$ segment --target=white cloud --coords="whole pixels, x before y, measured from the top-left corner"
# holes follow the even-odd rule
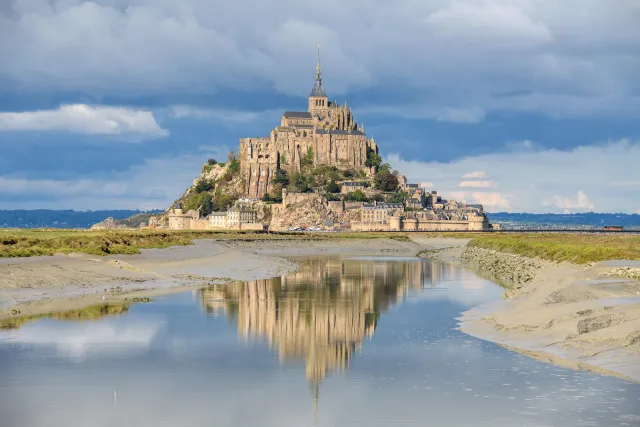
[[[492,181],[463,181],[459,183],[459,187],[464,187],[483,188],[487,188],[492,186]]]
[[[533,17],[528,14],[532,12],[529,7],[517,2],[485,1],[465,1],[453,0],[447,6],[438,10],[425,19],[425,23],[433,32],[436,38],[446,42],[466,42],[488,44],[493,48],[520,48],[533,47],[553,41],[553,35],[548,27],[542,21],[535,22]]]
[[[18,112],[0,112],[0,131],[60,131],[84,134],[103,135],[133,135],[153,137],[162,137],[168,135],[168,131],[162,129],[156,121],[152,113],[148,111],[122,107],[96,106],[80,104],[64,105],[55,110],[49,110]]]
[[[590,212],[594,210],[594,205],[583,191],[579,190],[575,199],[570,198],[557,195],[554,196],[549,200],[542,202],[546,206],[553,205],[563,210],[563,213],[580,212]]]
[[[76,360],[81,360],[85,358],[94,350],[100,350],[99,354],[121,354],[133,351],[147,349],[162,325],[162,322],[154,321],[146,321],[129,324],[110,319],[95,323],[62,322],[53,324],[45,323],[38,323],[15,330],[10,331],[0,338],[3,342],[23,344],[35,344],[43,346],[54,346],[59,356]]]
[[[484,178],[486,175],[487,174],[483,171],[474,171],[476,172],[465,173],[463,176],[463,178]]]
[[[410,182],[432,181],[436,190],[445,197],[463,199],[469,203],[476,202],[486,204],[489,211],[504,210],[518,212],[562,212],[567,211],[634,212],[640,199],[640,190],[634,186],[611,186],[612,183],[628,182],[640,162],[640,141],[622,140],[595,146],[581,146],[569,151],[546,150],[503,152],[463,158],[447,163],[411,161],[402,159],[398,154],[389,155],[386,160],[395,168],[404,172]],[[484,170],[496,187],[500,188],[499,192],[462,191],[459,186],[461,175],[467,174],[469,170]]]
[[[614,8],[609,0],[446,0],[350,1],[326,0],[321,7],[314,3],[285,0],[226,3],[197,0],[103,0],[99,2],[80,0],[34,0],[3,2],[0,11],[0,71],[1,91],[73,90],[97,95],[174,93],[209,94],[228,87],[246,91],[275,89],[282,93],[300,95],[310,90],[314,72],[316,42],[322,44],[326,87],[332,95],[339,95],[350,89],[366,88],[378,85],[424,95],[425,103],[415,114],[437,120],[471,123],[483,120],[485,112],[502,109],[539,112],[557,116],[638,115],[640,59],[635,52],[640,41],[636,0],[617,0]]]

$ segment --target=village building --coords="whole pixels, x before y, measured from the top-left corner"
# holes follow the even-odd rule
[[[214,212],[205,218],[201,218],[199,212],[195,210],[190,210],[185,212],[180,208],[176,208],[168,214],[168,228],[175,230],[199,230],[220,229],[243,230],[261,230],[264,228],[263,224],[257,221],[257,212],[241,207],[235,206],[225,212]]]
[[[340,184],[341,186],[341,193],[344,194],[348,194],[355,191],[362,191],[364,192],[369,186],[367,182],[353,181],[345,181]]]

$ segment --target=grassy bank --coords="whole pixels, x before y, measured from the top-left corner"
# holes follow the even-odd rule
[[[553,233],[532,235],[524,234],[496,234],[475,236],[469,244],[470,246],[488,249],[559,262],[566,261],[578,264],[608,260],[624,259],[629,260],[640,260],[640,236],[632,235],[604,235]]]
[[[140,249],[161,248],[192,244],[193,240],[200,239],[273,240],[277,239],[316,240],[361,238],[359,239],[390,238],[401,241],[409,241],[408,237],[401,233],[343,233],[337,234],[319,233],[313,234],[291,233],[275,233],[228,231],[156,231],[152,230],[130,231],[121,230],[111,231],[63,230],[8,230],[0,230],[0,258],[15,257],[24,257],[78,252],[96,255],[121,254],[138,254]]]
[[[324,240],[347,239],[374,239],[387,238],[399,241],[409,241],[413,237],[427,238],[432,237],[471,238],[471,246],[554,261],[567,261],[580,264],[611,259],[623,259],[640,260],[640,236],[632,235],[608,235],[549,233],[542,234],[484,233],[399,233],[395,232],[381,233],[354,232],[348,233],[277,233],[226,231],[185,231],[151,230],[129,231],[124,230],[108,231],[62,230],[0,230],[0,257],[23,257],[78,252],[97,255],[118,254],[136,254],[142,249],[167,247],[192,244],[194,239],[277,240]]]

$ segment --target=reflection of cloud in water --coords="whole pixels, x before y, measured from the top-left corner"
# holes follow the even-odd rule
[[[58,356],[76,359],[83,359],[92,354],[110,355],[128,353],[134,351],[147,349],[162,325],[162,321],[145,320],[132,322],[119,319],[111,319],[100,322],[63,323],[44,321],[29,325],[17,330],[13,330],[0,335],[0,341],[14,344],[52,346],[56,348]]]

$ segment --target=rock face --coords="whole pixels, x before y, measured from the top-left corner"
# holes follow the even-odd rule
[[[520,288],[525,284],[533,280],[542,266],[541,262],[537,260],[520,256],[513,254],[499,252],[481,248],[467,247],[461,255],[461,262],[467,267],[483,276],[493,280],[502,285],[516,289]],[[509,297],[509,292],[507,292],[507,297]]]
[[[145,213],[141,213],[132,216],[128,218],[120,220],[110,217],[101,222],[95,224],[90,228],[93,230],[122,229],[134,229],[141,228],[147,226],[149,222],[149,218],[157,214]]]
[[[322,196],[315,194],[311,194],[302,200],[273,210],[271,222],[269,229],[275,231],[285,231],[292,227],[323,227],[326,220],[336,221],[336,217],[329,208],[327,202]]]

